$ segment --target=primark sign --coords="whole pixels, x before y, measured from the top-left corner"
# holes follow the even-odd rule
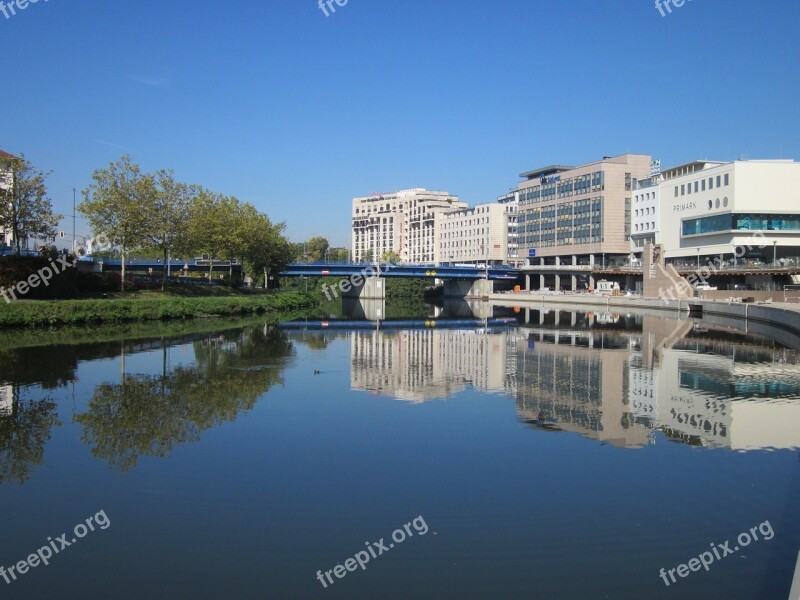
[[[693,201],[694,202],[689,202],[677,204],[673,205],[673,212],[677,213],[692,210],[697,210],[697,202]]]

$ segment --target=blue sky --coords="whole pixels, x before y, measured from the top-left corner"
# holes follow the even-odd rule
[[[517,182],[519,172],[552,163],[577,164],[628,151],[653,154],[667,166],[695,159],[800,158],[800,41],[800,3],[786,1],[692,0],[663,18],[650,0],[430,1],[350,0],[327,18],[314,0],[224,1],[41,0],[9,19],[0,16],[0,47],[3,51],[4,116],[0,124],[0,149],[25,155],[41,168],[53,170],[48,189],[58,212],[71,213],[72,189],[88,186],[91,172],[128,152],[146,169],[173,168],[179,178],[249,201],[278,221],[286,221],[293,240],[324,234],[336,245],[348,245],[351,197],[414,186],[446,190],[472,204],[491,201]]]

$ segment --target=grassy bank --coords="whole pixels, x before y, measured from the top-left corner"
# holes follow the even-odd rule
[[[195,318],[230,317],[256,315],[273,312],[286,313],[316,306],[318,299],[315,295],[300,293],[279,293],[275,294],[241,295],[218,297],[174,297],[170,295],[133,298],[115,298],[99,300],[27,301],[13,302],[9,304],[0,302],[0,326],[5,327],[77,325],[91,323],[116,323],[179,320]]]

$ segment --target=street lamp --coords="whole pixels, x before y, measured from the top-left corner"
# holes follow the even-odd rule
[[[777,258],[776,254],[777,250],[777,240],[773,240],[773,267],[775,268],[777,265]]]
[[[700,266],[700,250],[701,250],[698,246],[697,251],[697,267],[699,270]]]

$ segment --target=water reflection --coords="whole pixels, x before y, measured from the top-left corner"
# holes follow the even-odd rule
[[[694,445],[739,450],[800,447],[800,431],[790,425],[800,419],[800,372],[798,352],[766,338],[741,334],[719,325],[647,315],[622,315],[613,313],[525,309],[515,327],[492,326],[466,329],[447,329],[447,319],[407,325],[394,331],[387,320],[341,334],[349,339],[351,359],[351,388],[416,403],[449,397],[469,387],[487,392],[510,394],[515,400],[520,421],[536,429],[579,433],[584,437],[623,448],[638,448],[657,442],[659,431],[665,439]],[[489,320],[496,315],[486,303],[475,307],[460,301],[438,313],[461,317],[475,316],[475,308]],[[358,315],[369,316],[369,308]]]
[[[92,447],[92,454],[123,470],[134,467],[141,456],[163,457],[169,455],[175,445],[197,441],[203,431],[236,418],[241,412],[250,410],[259,398],[274,385],[281,382],[281,371],[292,352],[292,345],[277,328],[263,327],[209,337],[193,343],[195,363],[189,366],[182,365],[168,371],[166,367],[168,347],[162,346],[164,370],[160,375],[134,374],[123,373],[119,383],[103,383],[96,387],[88,404],[88,410],[75,416],[75,421],[83,426],[82,440]]]
[[[61,424],[58,419],[56,403],[49,399],[42,399],[31,401],[19,401],[19,386],[4,385],[0,387],[0,484],[13,483],[23,484],[29,479],[34,468],[43,462],[46,444],[50,440],[53,428]]]

